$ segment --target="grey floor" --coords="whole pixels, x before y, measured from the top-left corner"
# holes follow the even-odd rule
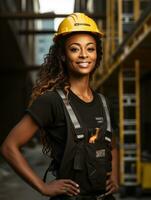
[[[49,198],[43,196],[30,187],[18,176],[15,173],[4,161],[1,165],[0,163],[0,200],[45,200]],[[46,168],[48,165],[48,157],[44,156],[41,152],[41,146],[39,145],[37,145],[33,148],[24,148],[23,152],[29,161],[31,165],[37,172],[41,177],[43,177],[43,173]],[[146,195],[144,196],[143,196],[139,199],[146,200],[151,200],[151,196],[150,195]],[[128,197],[123,199],[124,200],[135,200],[139,198],[132,197]],[[117,200],[121,199],[118,194],[116,195],[115,195]]]

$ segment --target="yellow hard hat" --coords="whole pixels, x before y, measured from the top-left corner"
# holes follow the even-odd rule
[[[58,28],[58,30],[53,39],[54,39],[55,42],[57,38],[73,32],[90,32],[96,34],[100,37],[103,37],[104,33],[99,30],[94,20],[89,17],[83,13],[73,13],[65,18],[60,24]]]

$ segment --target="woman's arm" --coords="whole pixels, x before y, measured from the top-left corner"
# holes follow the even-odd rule
[[[1,150],[1,152],[4,157],[8,162],[20,176],[24,179],[33,187],[37,190],[41,192],[42,192],[43,184],[42,180],[37,176],[31,168],[22,154],[20,150],[20,148],[30,140],[34,135],[38,129],[38,128],[37,124],[35,124],[29,115],[26,115],[11,131],[7,137],[2,145]]]
[[[41,193],[45,195],[52,196],[65,193],[71,196],[71,195],[75,195],[78,193],[77,190],[77,184],[74,182],[70,180],[64,180],[54,181],[47,184],[43,182],[43,181],[32,169],[20,150],[20,148],[30,140],[34,135],[38,129],[39,128],[38,126],[29,115],[25,115],[21,121],[13,128],[3,143],[1,147],[1,152],[4,157],[7,161],[22,178],[35,189]],[[67,190],[68,187],[68,192]]]

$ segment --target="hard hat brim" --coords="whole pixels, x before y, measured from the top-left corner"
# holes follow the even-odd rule
[[[89,33],[93,35],[97,35],[100,39],[104,37],[105,34],[103,32],[99,32],[85,31],[79,31],[81,30],[77,31],[65,32],[64,33],[58,34],[56,33],[53,38],[53,41],[56,42],[59,38],[69,35],[73,33],[78,33],[76,34],[81,33],[83,32],[84,33]]]

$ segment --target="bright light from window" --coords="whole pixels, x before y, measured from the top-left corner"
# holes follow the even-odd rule
[[[53,12],[57,14],[69,14],[73,12],[74,8],[74,4],[75,0],[39,0],[40,6],[40,11],[41,13],[48,12]],[[56,19],[54,20],[55,26],[55,30],[57,29],[58,25],[62,20],[61,18]]]
[[[57,14],[71,14],[69,13],[73,12],[74,4],[74,0],[39,0],[40,4],[40,12],[49,12],[53,11]]]

